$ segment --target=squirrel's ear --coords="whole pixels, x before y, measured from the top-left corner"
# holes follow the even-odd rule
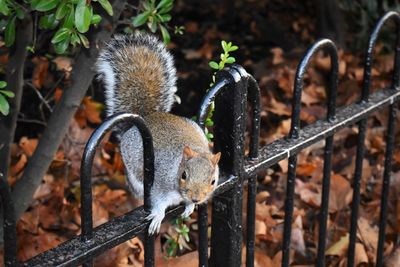
[[[218,153],[212,156],[211,158],[211,162],[215,165],[217,165],[219,161],[221,156],[221,152],[218,152]]]
[[[192,150],[189,146],[185,146],[183,150],[183,154],[186,160],[188,160],[196,156],[197,156],[198,153]]]

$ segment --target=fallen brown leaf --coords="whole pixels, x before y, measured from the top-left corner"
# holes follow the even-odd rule
[[[346,235],[340,238],[340,240],[335,243],[326,250],[325,255],[337,256],[341,258],[342,257],[347,253],[347,251],[349,244],[349,234],[347,233]]]
[[[279,47],[274,47],[276,48],[271,48],[270,51],[272,54],[272,63],[273,65],[277,65],[283,63],[284,61],[284,56],[283,58],[284,53],[283,49]]]
[[[26,137],[22,137],[19,142],[19,146],[21,147],[23,151],[26,155],[28,157],[32,156],[32,155],[36,148],[38,143],[38,139],[29,139]]]
[[[358,232],[360,240],[361,240],[365,247],[370,262],[375,263],[376,261],[376,255],[378,240],[378,228],[375,226],[371,226],[369,222],[366,218],[360,217],[358,220]]]
[[[39,89],[41,88],[44,82],[48,75],[49,62],[48,62],[47,58],[43,57],[34,57],[32,60],[32,61],[35,65],[32,76],[32,82],[35,87]]]

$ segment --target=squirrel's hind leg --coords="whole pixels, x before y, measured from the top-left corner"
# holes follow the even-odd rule
[[[156,196],[151,196],[151,205],[152,205],[150,214],[145,218],[150,221],[151,221],[149,227],[148,232],[150,236],[160,231],[161,224],[165,216],[165,212],[168,207],[177,205],[181,203],[182,199],[181,195],[177,192],[166,192],[168,193],[163,193],[155,195]]]

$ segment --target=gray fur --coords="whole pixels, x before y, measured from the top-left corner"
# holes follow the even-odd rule
[[[118,74],[122,68],[128,67],[120,64],[116,57],[116,55],[121,52],[121,48],[128,47],[132,49],[142,46],[149,48],[152,51],[158,56],[162,65],[165,83],[161,86],[160,91],[161,96],[159,100],[160,102],[157,111],[165,112],[169,112],[174,102],[174,95],[177,90],[176,85],[176,71],[173,58],[169,51],[166,49],[165,45],[154,36],[146,33],[137,32],[133,35],[116,35],[105,47],[100,54],[97,64],[97,71],[99,79],[104,81],[106,98],[107,113],[109,116],[121,112],[134,112],[139,114],[140,107],[133,107],[124,105],[123,95],[119,94],[118,85]],[[137,90],[135,93],[140,93],[137,88],[131,88],[131,90]]]

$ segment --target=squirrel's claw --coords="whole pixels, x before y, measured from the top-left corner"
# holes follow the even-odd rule
[[[151,221],[150,225],[149,226],[148,231],[149,235],[153,235],[158,233],[160,230],[161,225],[163,218],[164,220],[164,215],[162,214],[156,214],[152,213],[146,217],[146,220]]]
[[[182,218],[186,218],[190,216],[193,212],[195,207],[195,204],[193,203],[189,203],[191,204],[187,204],[185,207],[185,208],[184,212],[181,215]]]

